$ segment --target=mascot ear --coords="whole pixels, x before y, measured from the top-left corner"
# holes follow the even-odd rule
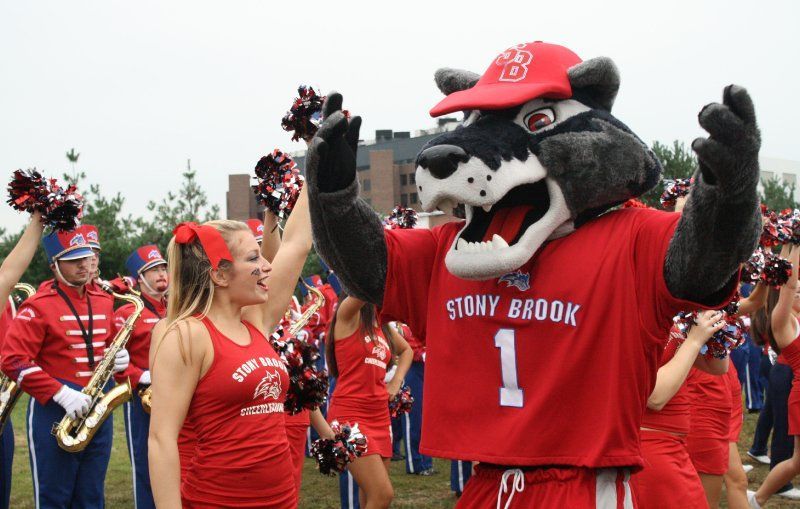
[[[597,57],[575,65],[568,70],[568,77],[574,93],[578,99],[586,99],[591,102],[591,106],[597,106],[607,111],[611,110],[620,85],[620,77],[616,66],[611,59],[604,57]]]
[[[472,72],[458,69],[446,68],[440,68],[435,73],[435,81],[437,86],[444,95],[449,95],[454,92],[465,90],[473,87],[480,78],[480,75]]]

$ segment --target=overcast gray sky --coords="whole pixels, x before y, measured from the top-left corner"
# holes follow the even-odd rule
[[[0,7],[0,176],[31,166],[57,176],[70,167],[63,154],[72,146],[81,153],[79,167],[108,194],[121,190],[127,198],[127,212],[143,214],[147,199],[160,198],[178,185],[188,157],[212,200],[224,209],[228,173],[250,172],[260,156],[276,147],[299,150],[279,125],[300,83],[342,91],[346,108],[364,117],[362,138],[374,138],[374,129],[414,130],[434,124],[426,112],[440,97],[431,78],[436,67],[460,67],[482,73],[497,53],[516,43],[537,40],[564,44],[585,59],[601,55],[613,57],[622,72],[622,86],[613,112],[647,141],[691,140],[701,134],[695,116],[704,103],[719,100],[724,85],[734,82],[746,86],[753,95],[763,135],[763,156],[800,160],[797,125],[800,109],[797,99],[800,1],[679,1],[667,2],[617,1],[349,2],[151,0],[127,1],[4,1]],[[25,218],[4,205],[0,207],[0,224],[15,230]]]

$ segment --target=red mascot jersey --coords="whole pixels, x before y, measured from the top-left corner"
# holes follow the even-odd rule
[[[471,281],[459,279],[447,271],[444,258],[463,222],[449,223],[430,230],[387,230],[388,263],[382,318],[401,321],[419,333],[427,348],[421,452],[432,456],[510,465],[564,465],[599,467],[640,465],[639,429],[647,399],[654,385],[659,359],[673,317],[679,310],[703,307],[671,296],[663,276],[664,258],[680,215],[647,209],[623,209],[596,218],[567,236],[548,242],[522,267],[495,280]]]

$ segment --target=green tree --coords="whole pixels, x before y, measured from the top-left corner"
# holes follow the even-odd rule
[[[76,152],[74,148],[72,148],[65,154],[68,160],[71,163],[73,178],[76,174],[76,167],[80,154]]]
[[[662,179],[669,179],[688,178],[692,176],[697,168],[697,160],[692,150],[681,141],[675,140],[671,146],[655,141],[652,146],[652,149],[664,169]],[[642,201],[651,207],[660,208],[660,197],[664,190],[663,182],[661,182],[641,197]]]
[[[760,195],[761,202],[765,204],[769,209],[780,212],[785,209],[791,209],[798,208],[798,203],[794,200],[795,192],[795,183],[790,184],[774,176],[769,179],[761,179],[763,189]]]
[[[142,220],[136,223],[144,239],[151,239],[146,242],[157,244],[164,251],[174,228],[178,224],[185,221],[194,221],[201,222],[220,218],[220,207],[215,204],[209,207],[208,197],[205,191],[196,180],[196,172],[191,170],[190,161],[187,161],[187,169],[182,174],[184,180],[178,193],[169,192],[160,202],[150,201],[146,207],[152,214],[152,220],[148,221]]]

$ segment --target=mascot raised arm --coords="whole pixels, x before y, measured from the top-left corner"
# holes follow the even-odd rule
[[[483,76],[451,68],[436,71],[436,83],[446,97],[430,111],[433,116],[463,111],[461,126],[432,139],[416,157],[416,184],[425,211],[465,206],[466,219],[430,229],[384,230],[374,210],[357,196],[356,155],[360,118],[345,118],[341,94],[330,95],[324,109],[324,122],[310,146],[307,163],[313,231],[317,248],[351,294],[381,306],[383,319],[403,321],[427,343],[422,452],[432,456],[481,462],[456,507],[631,507],[630,472],[641,467],[639,428],[646,401],[655,383],[659,356],[676,311],[725,305],[737,287],[739,265],[753,253],[761,226],[757,193],[759,137],[753,105],[745,89],[732,85],[724,89],[722,103],[707,104],[699,114],[699,123],[710,135],[692,143],[700,164],[683,214],[616,206],[647,191],[660,181],[661,167],[656,157],[633,131],[610,113],[620,84],[618,70],[608,57],[583,61],[566,47],[536,41],[511,47],[493,59]]]

